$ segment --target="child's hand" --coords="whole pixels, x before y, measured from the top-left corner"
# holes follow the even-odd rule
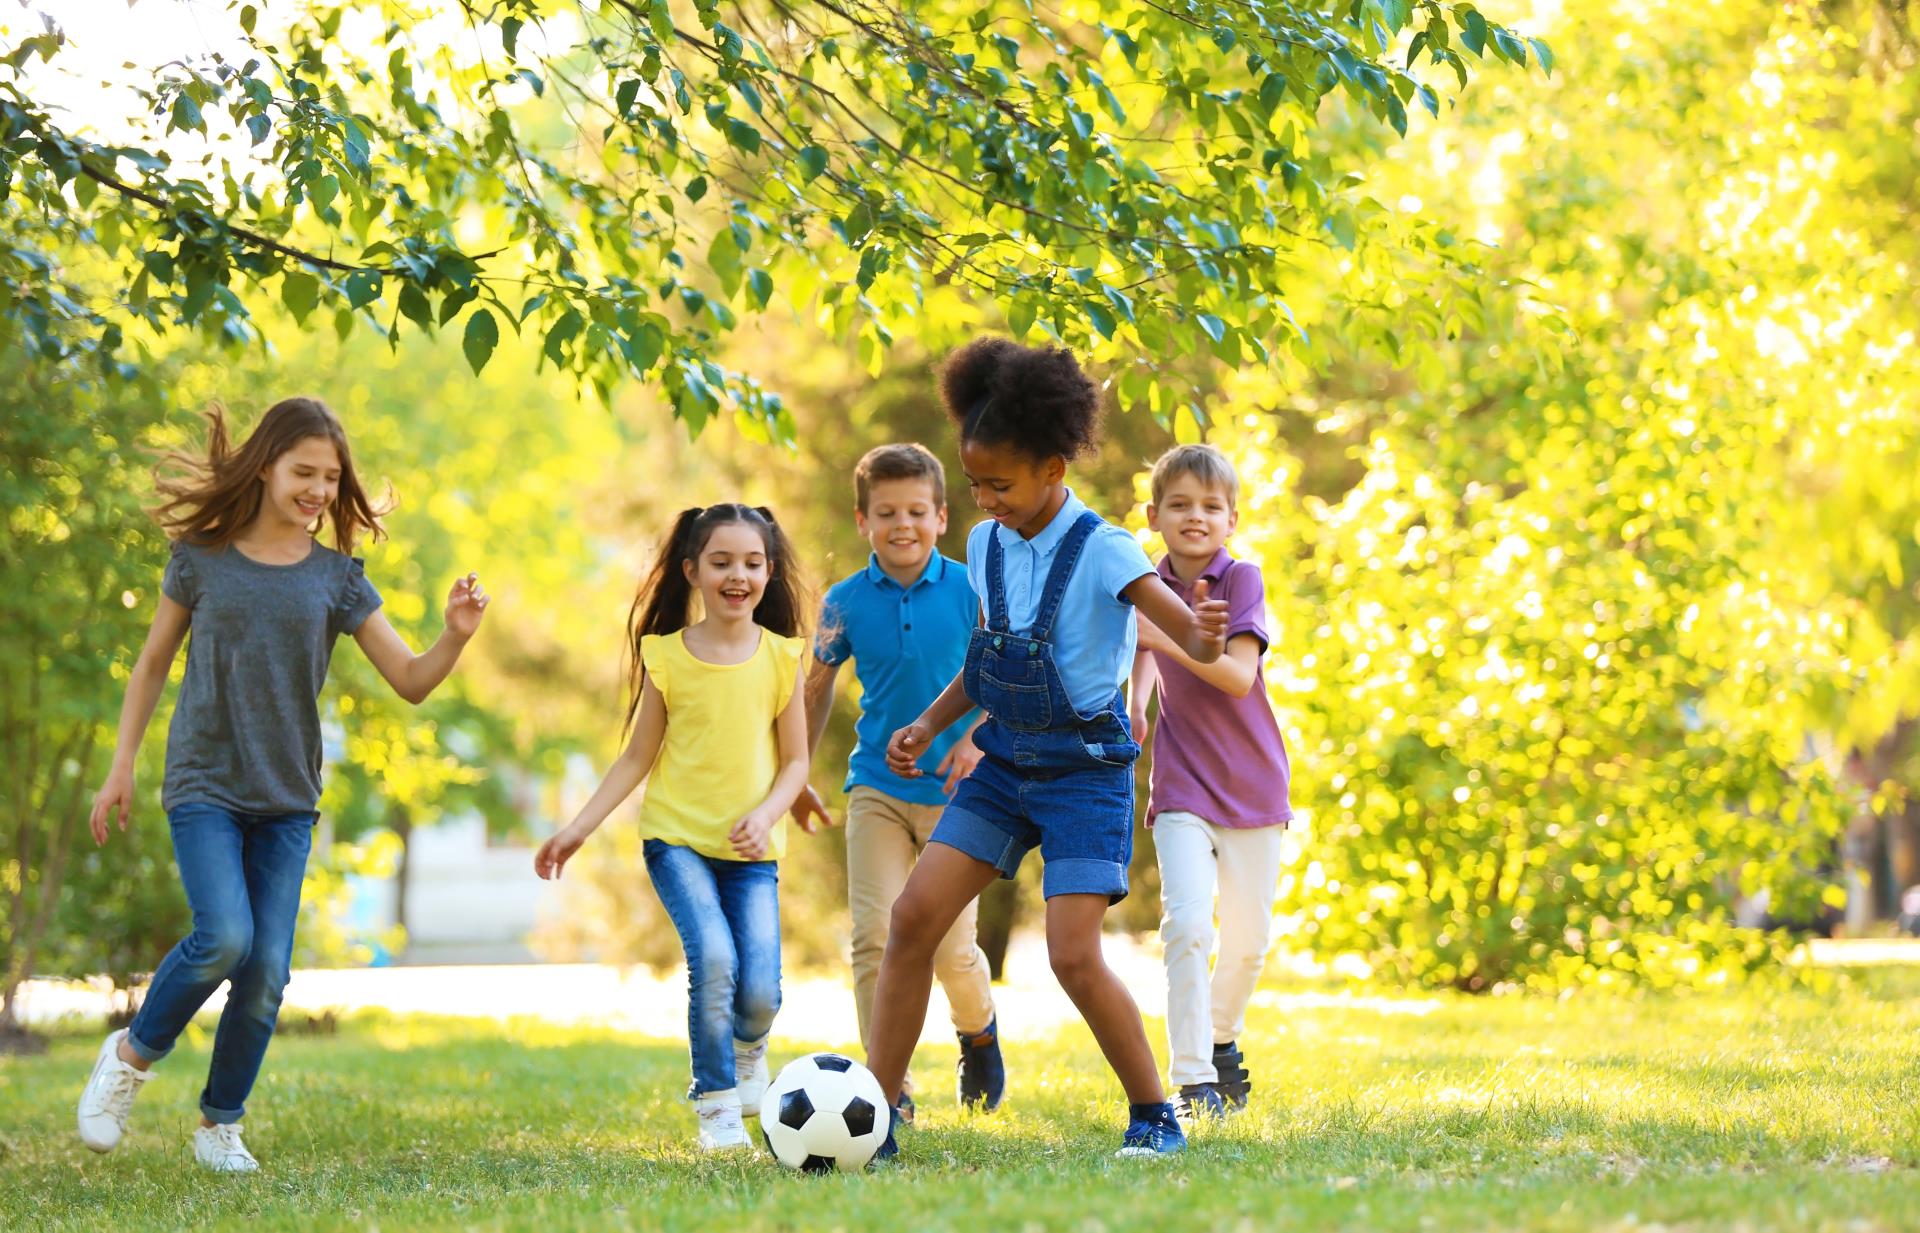
[[[478,629],[490,599],[477,582],[477,574],[470,573],[455,582],[450,590],[444,616],[446,628],[457,636],[470,639]]]
[[[918,758],[926,752],[932,735],[927,724],[920,720],[916,720],[908,725],[895,731],[889,741],[886,757],[890,770],[905,778],[919,778],[923,773],[916,764]]]
[[[827,810],[821,797],[810,784],[802,789],[791,809],[791,817],[804,833],[811,835],[834,826],[834,820]]]
[[[744,860],[760,860],[765,858],[769,848],[769,838],[775,818],[756,810],[743,817],[730,831],[729,838],[736,853]]]
[[[1226,601],[1209,599],[1210,584],[1203,578],[1195,584],[1191,606],[1195,617],[1193,641],[1188,653],[1199,663],[1211,663],[1217,660],[1224,651],[1229,620],[1229,606]]]
[[[1156,625],[1143,614],[1136,612],[1137,636],[1137,648],[1141,651],[1150,651],[1168,652],[1176,649],[1176,644]]]
[[[558,880],[565,863],[575,855],[583,844],[587,834],[578,832],[570,825],[560,829],[539,848],[534,857],[535,874],[544,880]]]
[[[124,834],[134,791],[132,772],[112,772],[96,795],[90,815],[90,831],[97,846],[104,844],[109,834],[109,820],[117,808],[119,828]]]
[[[970,774],[983,755],[969,733],[962,736],[950,749],[938,765],[937,773],[947,776],[942,789],[950,795],[955,789],[960,781]]]

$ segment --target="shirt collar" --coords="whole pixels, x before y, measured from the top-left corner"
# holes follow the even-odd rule
[[[1234,560],[1224,546],[1218,550],[1201,573],[1200,577],[1212,583],[1218,583]],[[1161,577],[1171,585],[1185,587],[1189,585],[1178,578],[1173,569],[1171,553],[1164,553],[1156,568]]]
[[[940,582],[944,577],[946,566],[944,555],[936,548],[931,555],[920,576],[909,589],[916,589],[921,586]],[[870,553],[866,574],[870,582],[876,585],[891,585],[897,588],[899,584],[883,569],[876,554]]]
[[[1049,557],[1059,545],[1078,517],[1088,509],[1069,486],[1062,505],[1048,525],[1030,539],[1025,539],[1016,531],[1001,524],[994,523],[995,534],[1000,536],[1003,550],[1018,544],[1024,544],[1031,549],[1035,556],[1042,559]]]

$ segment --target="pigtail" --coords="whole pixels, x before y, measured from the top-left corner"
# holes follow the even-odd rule
[[[805,615],[809,599],[793,545],[769,508],[762,506],[752,508],[766,523],[772,568],[768,582],[754,613],[755,622],[773,633],[787,637],[801,636],[805,629]]]
[[[644,636],[671,634],[688,625],[693,592],[681,564],[689,555],[695,528],[707,510],[692,506],[680,512],[636,593],[628,618],[627,669],[630,697],[623,728],[623,737],[635,721],[643,691],[645,671],[641,648]]]

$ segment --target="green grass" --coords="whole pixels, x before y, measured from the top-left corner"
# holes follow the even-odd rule
[[[1275,991],[1253,1012],[1244,1042],[1260,1083],[1253,1108],[1173,1161],[1115,1162],[1121,1096],[1084,1032],[1007,1041],[1013,1078],[1007,1109],[984,1119],[959,1116],[950,1103],[951,1048],[917,1057],[923,1126],[903,1142],[905,1166],[862,1176],[802,1178],[763,1158],[708,1160],[692,1151],[683,1044],[538,1024],[369,1016],[349,1020],[335,1037],[291,1035],[277,1040],[246,1123],[261,1175],[218,1179],[191,1168],[186,1145],[210,1037],[198,1025],[142,1095],[128,1139],[111,1157],[88,1154],[73,1135],[72,1110],[98,1035],[63,1035],[44,1056],[0,1058],[0,1229],[59,1229],[407,1227],[936,1230],[1267,1229],[1898,1229],[1920,1222],[1920,971],[1870,971],[1837,991],[1612,1000],[1326,999]],[[776,1062],[811,1045],[839,1043],[777,1041]]]

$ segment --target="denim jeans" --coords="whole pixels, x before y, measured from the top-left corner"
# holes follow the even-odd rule
[[[176,860],[193,918],[193,930],[164,957],[128,1034],[129,1048],[151,1063],[168,1055],[180,1033],[224,980],[232,983],[215,1035],[208,1080],[199,1102],[203,1115],[214,1123],[240,1122],[274,1030],[283,991],[289,978],[293,939],[315,814],[260,815],[239,813],[211,803],[191,802],[177,806],[168,816]]]
[[[777,862],[712,859],[683,846],[650,839],[643,844],[644,857],[651,879],[680,938],[687,961],[689,985],[688,1025],[692,1070],[689,1098],[735,1088],[734,1042],[755,1043],[767,1036],[780,1003],[780,939]]]

